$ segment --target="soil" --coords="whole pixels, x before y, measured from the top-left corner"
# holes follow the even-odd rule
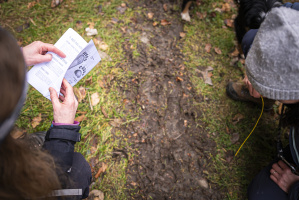
[[[134,49],[132,49],[133,40],[127,39],[123,46],[126,58],[127,64],[122,67],[133,72],[133,77],[127,84],[126,88],[120,88],[120,92],[125,93],[126,97],[126,113],[141,113],[138,120],[121,130],[129,139],[134,157],[129,161],[127,182],[128,192],[131,199],[204,199],[223,199],[220,190],[206,178],[209,171],[209,155],[215,153],[215,143],[209,139],[206,132],[201,126],[201,110],[198,104],[202,101],[202,97],[196,93],[190,80],[190,75],[183,63],[182,44],[180,40],[180,34],[184,29],[184,23],[180,18],[180,10],[176,9],[180,7],[181,2],[176,0],[142,0],[134,1],[127,6],[135,11],[137,7],[142,8],[143,12],[136,12],[124,34],[128,38],[134,33],[140,33],[137,49],[138,55],[134,57]],[[168,25],[162,25],[160,20],[167,20]],[[153,18],[149,19],[148,12],[154,13]],[[159,22],[155,27],[153,22]]]

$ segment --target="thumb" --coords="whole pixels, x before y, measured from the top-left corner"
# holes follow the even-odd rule
[[[54,88],[50,87],[49,89],[50,93],[50,97],[53,105],[54,108],[54,106],[59,104],[60,103],[58,98],[57,93]]]
[[[48,62],[52,60],[52,55],[50,54],[40,55],[40,54],[36,56],[37,63],[39,63]]]

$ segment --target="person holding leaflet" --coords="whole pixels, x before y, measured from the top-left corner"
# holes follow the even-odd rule
[[[87,198],[89,193],[89,186],[91,182],[91,170],[89,165],[83,156],[79,153],[74,152],[74,147],[75,143],[80,141],[81,136],[79,132],[80,128],[79,123],[74,120],[78,104],[74,94],[72,86],[64,79],[61,86],[60,92],[64,96],[58,95],[54,88],[49,88],[53,109],[54,120],[46,134],[39,134],[38,136],[42,148],[34,148],[31,146],[30,137],[22,139],[13,139],[9,133],[13,127],[14,123],[18,116],[25,101],[27,89],[26,76],[27,66],[35,65],[39,63],[51,61],[52,55],[46,52],[52,52],[63,58],[65,54],[51,44],[47,44],[39,41],[31,43],[27,46],[20,49],[12,35],[0,27],[0,90],[1,92],[0,105],[0,199],[38,199],[42,198],[47,199],[78,199]]]

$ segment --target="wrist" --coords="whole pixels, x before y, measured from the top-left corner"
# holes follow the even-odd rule
[[[52,123],[52,125],[56,126],[69,125],[75,125],[76,126],[80,124],[78,121],[73,121],[73,123],[58,123],[53,120]]]

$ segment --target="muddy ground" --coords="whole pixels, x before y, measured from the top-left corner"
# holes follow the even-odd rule
[[[180,18],[180,0],[152,0],[138,1],[134,0],[126,6],[134,10],[141,7],[144,12],[135,12],[132,22],[124,33],[124,37],[129,36],[136,32],[140,33],[137,49],[138,54],[131,48],[134,41],[129,39],[124,43],[123,48],[128,62],[123,68],[134,72],[133,78],[127,84],[128,88],[120,88],[127,98],[126,113],[140,113],[139,120],[121,129],[129,140],[135,156],[129,163],[127,173],[128,177],[127,182],[128,192],[131,199],[195,199],[200,200],[223,199],[216,185],[210,183],[206,176],[209,171],[209,154],[215,153],[215,143],[209,139],[204,129],[200,127],[201,109],[195,104],[202,101],[202,97],[196,94],[190,80],[190,76],[183,63],[182,44],[180,40],[180,34],[184,29],[184,23]],[[168,25],[161,25],[161,20],[167,20]],[[149,19],[148,12],[154,13],[153,18]],[[153,22],[160,22],[154,27]]]

